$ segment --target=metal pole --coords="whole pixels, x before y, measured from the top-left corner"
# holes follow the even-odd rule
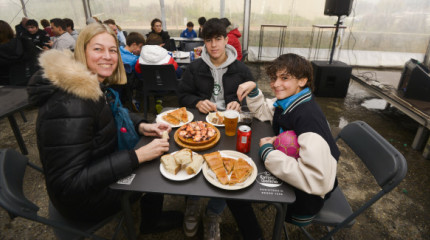
[[[166,24],[166,20],[165,9],[164,0],[160,0],[160,6],[161,14],[162,26],[164,31],[167,31]]]
[[[335,47],[336,41],[338,33],[340,22],[340,17],[342,16],[338,16],[338,19],[336,24],[336,28],[333,40],[332,48],[331,51],[329,64],[333,64],[332,63]]]
[[[89,19],[87,18],[91,17],[91,13],[90,15],[89,10],[88,1],[86,0],[82,0],[83,5],[85,14],[85,19]]]
[[[225,16],[225,0],[220,0],[220,18],[224,18]]]
[[[242,50],[248,50],[249,40],[250,22],[251,4],[251,0],[245,0],[244,3],[244,14],[243,27],[242,46]]]
[[[24,0],[20,0],[22,7],[23,13],[25,17],[28,17],[26,10],[26,6],[25,5]]]

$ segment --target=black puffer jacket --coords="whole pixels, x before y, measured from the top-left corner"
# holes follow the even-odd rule
[[[56,50],[49,50],[40,57],[41,70],[32,77],[28,86],[29,102],[40,106],[36,127],[38,148],[46,179],[46,183],[49,196],[54,205],[60,213],[70,218],[86,219],[91,220],[100,219],[112,214],[120,208],[120,201],[121,193],[109,189],[109,185],[130,174],[138,167],[138,160],[134,151],[116,151],[117,143],[116,129],[113,117],[102,90],[102,86],[98,81],[96,75],[90,73],[85,65],[74,60],[72,53],[68,51],[61,52]],[[136,123],[139,119],[133,119]]]

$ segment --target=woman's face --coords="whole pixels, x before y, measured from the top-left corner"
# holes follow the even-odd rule
[[[117,49],[116,40],[113,36],[105,32],[97,35],[93,37],[87,45],[85,51],[87,66],[89,70],[98,75],[98,79],[101,83],[108,77],[112,75],[117,68],[118,62],[118,53]]]
[[[162,23],[160,22],[155,22],[153,28],[154,32],[159,33],[162,31]]]

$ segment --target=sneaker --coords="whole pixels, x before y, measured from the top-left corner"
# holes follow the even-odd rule
[[[162,102],[162,100],[156,100],[156,104],[155,107],[158,115],[163,109]]]
[[[191,237],[195,236],[198,230],[200,219],[200,212],[201,214],[199,199],[192,199],[188,198],[187,201],[184,217],[183,229],[185,234],[187,237]]]
[[[220,216],[211,212],[207,212],[209,213],[205,214],[203,222],[204,230],[204,239],[207,240],[219,240],[221,239],[220,235],[220,231],[219,224],[221,221],[221,220]]]

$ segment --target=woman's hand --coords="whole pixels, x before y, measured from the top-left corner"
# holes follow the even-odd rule
[[[237,90],[237,94],[239,101],[241,101],[256,87],[256,83],[252,81],[248,81],[239,85]]]
[[[215,111],[217,110],[216,105],[216,104],[207,99],[206,100],[202,100],[200,101],[196,104],[196,108],[202,113],[207,114],[208,112]]]
[[[265,138],[261,138],[259,144],[260,147],[263,146],[263,145],[268,143],[273,144],[274,140],[275,142],[276,137],[263,137]]]
[[[240,103],[236,101],[231,101],[233,102],[228,103],[226,107],[227,110],[234,110],[240,112]]]
[[[161,137],[163,132],[166,131],[169,133],[172,130],[170,125],[165,123],[156,123],[152,124],[142,123],[139,126],[139,131],[142,135],[147,136],[152,136]]]
[[[155,139],[146,145],[136,150],[135,151],[138,158],[139,163],[141,163],[155,159],[160,156],[164,154],[165,152],[169,151],[169,143],[167,139]]]

